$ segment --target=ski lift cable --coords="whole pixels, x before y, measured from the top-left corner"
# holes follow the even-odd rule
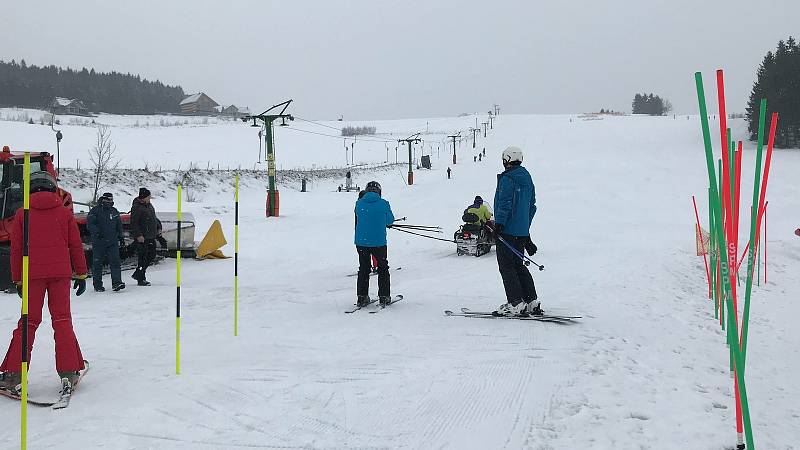
[[[312,134],[329,137],[337,139],[348,138],[352,138],[334,135],[327,134],[313,131],[296,128],[287,125],[285,128],[296,131],[306,133]],[[357,141],[370,142],[392,143],[397,142],[394,140],[388,140],[377,138],[358,138]]]

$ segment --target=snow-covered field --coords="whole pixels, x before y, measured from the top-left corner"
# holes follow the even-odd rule
[[[533,258],[547,269],[534,274],[544,310],[582,314],[580,323],[564,326],[536,322],[445,317],[442,310],[463,307],[485,310],[505,301],[493,253],[479,258],[455,256],[454,245],[389,231],[389,255],[393,292],[405,294],[405,300],[378,314],[342,314],[355,299],[356,254],[352,243],[354,194],[332,192],[342,179],[319,180],[310,193],[281,189],[281,218],[264,219],[264,183],[247,177],[241,189],[239,336],[233,337],[233,260],[184,262],[182,281],[181,375],[175,375],[175,264],[171,259],[151,269],[152,288],[131,287],[120,293],[88,293],[73,300],[74,326],[85,355],[94,364],[67,410],[29,409],[30,448],[199,449],[264,448],[343,449],[727,449],[735,444],[733,396],[724,334],[714,322],[701,259],[695,256],[692,193],[700,199],[702,217],[707,217],[705,162],[697,118],[610,117],[586,122],[573,116],[508,116],[500,116],[487,139],[479,138],[478,148],[486,147],[487,159],[474,164],[470,143],[459,148],[459,163],[453,167],[443,147],[432,171],[416,170],[414,186],[405,186],[405,169],[356,175],[358,184],[377,178],[397,217],[408,216],[408,223],[443,226],[445,239],[458,227],[462,211],[476,194],[491,200],[501,152],[508,144],[521,146],[537,186],[538,212],[531,231],[540,252]],[[761,449],[799,449],[800,395],[793,380],[800,371],[800,332],[792,325],[800,312],[800,241],[792,232],[800,223],[800,151],[775,150],[769,193],[769,282],[753,290],[747,378],[756,444]],[[240,123],[156,128],[112,127],[124,164],[173,167],[191,160],[250,167],[258,156],[256,130]],[[344,165],[342,140],[279,129],[278,160],[285,168]],[[201,232],[217,217],[233,243],[233,192],[229,183],[214,182],[198,202],[184,206],[197,217]],[[52,335],[46,312],[32,360],[31,397],[50,398],[59,387],[54,372]],[[18,150],[52,149],[52,131],[39,125],[0,121],[0,142]],[[474,125],[474,117],[373,123],[394,139],[427,129],[449,133]],[[94,136],[92,127],[64,126],[63,160],[84,158]],[[0,398],[6,420],[0,436],[2,448],[17,448],[19,403]],[[0,305],[0,322],[8,338],[20,311],[17,297],[9,295]],[[356,162],[384,162],[384,143],[356,143]],[[158,210],[173,210],[177,196],[166,180],[154,201]],[[742,198],[750,199],[754,152],[747,146]],[[735,138],[744,138],[745,124],[734,120]],[[118,193],[117,204],[128,206],[132,197]],[[116,186],[112,192],[133,192],[132,186]],[[307,130],[337,133],[306,123]],[[446,180],[446,167],[453,168],[453,180]]]

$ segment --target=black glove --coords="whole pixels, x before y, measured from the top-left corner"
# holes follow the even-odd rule
[[[84,292],[86,288],[86,278],[84,275],[83,278],[79,278],[75,279],[73,285],[73,289],[76,289],[76,296],[81,296]]]
[[[492,232],[493,237],[496,239],[502,234],[502,231],[504,227],[503,224],[495,223]]]
[[[168,244],[166,239],[162,236],[160,235],[155,239],[158,241],[162,248],[164,248],[164,249],[168,248]]]
[[[15,283],[16,289],[16,291],[18,295],[22,300],[23,296],[23,287],[21,282],[19,283]]]
[[[120,237],[119,240],[119,246],[120,248],[124,248],[125,246],[125,242],[124,238]]]
[[[533,256],[537,251],[538,249],[536,245],[531,241],[530,237],[528,237],[526,242],[524,244],[524,248],[528,254],[529,256]]]

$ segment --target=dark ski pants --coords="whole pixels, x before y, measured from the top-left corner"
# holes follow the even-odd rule
[[[119,250],[119,246],[118,242],[93,241],[92,246],[93,259],[92,274],[92,280],[94,287],[102,287],[103,265],[107,260],[111,272],[112,284],[117,285],[122,282],[121,275],[121,267]]]
[[[356,246],[359,258],[359,267],[357,281],[357,295],[368,295],[369,285],[369,277],[372,267],[372,258],[374,257],[377,261],[378,285],[378,296],[390,296],[390,277],[387,256],[387,246],[375,247],[368,247]]]
[[[530,302],[538,298],[535,288],[534,282],[530,273],[520,257],[517,255],[502,242],[498,238],[496,246],[496,251],[499,270],[504,285],[507,301],[516,306],[521,301]],[[524,252],[524,245],[528,238],[527,236],[521,237],[502,235],[504,240],[520,252]]]
[[[51,318],[55,343],[55,353],[56,371],[61,372],[84,370],[83,357],[73,329],[70,307],[70,289],[72,281],[70,278],[29,279],[28,331],[27,335],[28,357],[29,361],[35,338],[35,334],[42,320],[42,310],[44,306],[45,294],[47,294],[47,302]],[[17,328],[13,332],[11,342],[4,360],[0,367],[0,371],[20,372],[20,365],[22,354],[22,334],[23,324],[20,318]]]
[[[153,239],[147,239],[143,242],[136,242],[136,253],[137,251],[138,262],[136,271],[141,279],[145,279],[147,268],[151,265],[155,258],[156,254],[156,241]]]

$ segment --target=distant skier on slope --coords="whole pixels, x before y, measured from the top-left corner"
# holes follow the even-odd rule
[[[370,181],[366,186],[364,195],[355,204],[355,236],[354,240],[359,258],[359,267],[357,281],[357,306],[366,306],[369,302],[369,276],[371,269],[371,258],[376,257],[378,268],[378,289],[379,303],[384,306],[391,302],[389,269],[387,257],[387,248],[386,229],[392,226],[395,219],[389,203],[381,197],[381,185],[375,181]]]
[[[79,230],[72,211],[63,206],[62,200],[56,193],[56,181],[48,172],[33,172],[30,179],[29,242],[28,246],[29,262],[27,358],[29,362],[36,331],[42,320],[42,311],[46,294],[53,327],[56,369],[62,382],[68,381],[70,386],[77,382],[81,371],[85,368],[82,354],[73,329],[70,308],[70,285],[76,289],[76,295],[80,296],[85,290],[88,271]],[[20,319],[0,369],[0,388],[19,394],[21,387],[22,328],[24,324]],[[15,216],[11,231],[11,267],[12,279],[17,286],[17,292],[22,298],[23,228],[24,209],[19,208]],[[77,277],[72,284],[73,271]]]
[[[494,224],[489,226],[495,238],[498,242],[496,248],[498,265],[508,302],[500,306],[495,313],[500,315],[509,316],[543,315],[532,277],[519,254],[526,250],[531,255],[536,252],[536,246],[531,242],[529,229],[536,211],[535,187],[530,174],[522,165],[523,153],[518,147],[510,146],[502,152],[504,171],[497,175],[497,186],[494,199],[495,217]],[[516,250],[516,254],[509,246]]]

